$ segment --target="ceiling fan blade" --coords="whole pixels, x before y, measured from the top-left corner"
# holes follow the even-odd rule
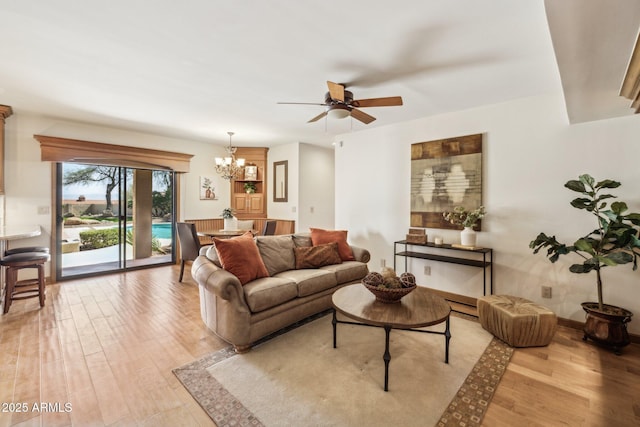
[[[322,106],[326,106],[326,104],[316,103],[310,103],[292,102],[277,102],[277,104],[297,105],[313,105]]]
[[[403,105],[402,97],[398,96],[393,97],[375,98],[358,100],[354,100],[352,105],[358,107],[370,107],[393,106],[398,106]]]
[[[375,120],[376,120],[376,118],[365,113],[364,112],[354,108],[351,111],[351,116],[356,119],[366,124],[368,124]]]
[[[324,112],[316,116],[308,121],[307,123],[311,123],[316,121],[326,116],[328,112],[326,111],[324,111]]]
[[[344,93],[345,89],[343,85],[339,84],[329,81],[327,81],[327,83],[329,90],[330,95],[332,99],[344,102]]]

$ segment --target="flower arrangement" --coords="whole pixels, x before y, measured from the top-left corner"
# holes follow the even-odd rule
[[[232,208],[224,208],[222,212],[222,217],[225,219],[230,219],[234,217],[234,212]]]
[[[474,210],[468,211],[462,206],[456,206],[452,212],[444,212],[443,215],[444,219],[454,225],[465,227],[474,227],[479,219],[483,218],[486,214],[484,206],[480,206]]]

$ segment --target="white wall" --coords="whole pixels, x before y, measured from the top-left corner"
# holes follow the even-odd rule
[[[309,231],[309,227],[328,228],[333,228],[334,220],[334,150],[304,143],[296,143],[270,147],[268,157],[268,164],[270,175],[267,192],[268,202],[268,218],[287,219],[295,220],[296,231],[305,232]],[[273,162],[288,160],[288,202],[273,202]]]
[[[587,172],[597,179],[611,178],[623,182],[616,194],[636,212],[640,210],[639,174],[637,164],[640,152],[637,136],[640,132],[640,117],[634,116],[568,126],[562,94],[530,98],[338,136],[335,156],[336,206],[335,227],[349,229],[349,241],[370,249],[372,256],[370,269],[379,270],[381,258],[393,265],[393,242],[404,238],[409,226],[410,147],[413,143],[478,133],[484,133],[483,158],[483,202],[488,212],[478,237],[478,245],[495,248],[494,293],[516,295],[531,299],[552,308],[561,317],[584,321],[584,316],[579,303],[597,299],[594,275],[579,275],[568,272],[568,265],[582,259],[572,254],[552,265],[542,254],[533,255],[527,244],[542,231],[555,236],[561,241],[571,243],[596,227],[591,216],[571,207],[569,202],[577,195],[563,187],[565,182]],[[421,260],[411,260],[409,268],[423,285],[477,297],[482,294],[482,277],[479,269]],[[627,265],[604,270],[605,289],[604,294],[605,303],[622,306],[640,315],[640,272]],[[428,236],[439,234],[449,243],[460,242],[457,231],[427,229]],[[539,292],[542,285],[553,286],[553,299],[542,299]],[[629,324],[629,331],[640,334],[640,320]],[[423,275],[423,265],[431,265],[431,276]]]
[[[299,232],[308,232],[310,227],[330,229],[334,227],[335,196],[334,150],[304,143],[299,146],[299,214],[296,228]]]
[[[5,158],[5,173],[4,222],[8,225],[40,224],[44,233],[38,237],[21,241],[21,245],[36,244],[49,246],[51,233],[52,193],[51,163],[40,161],[40,146],[32,135],[37,134],[61,137],[193,154],[189,173],[182,174],[180,189],[181,219],[193,219],[219,217],[223,209],[229,205],[230,193],[229,183],[219,178],[213,169],[214,157],[226,154],[223,146],[139,133],[62,121],[15,111],[6,123]],[[199,200],[199,175],[211,175],[216,177],[215,185],[219,200]],[[50,207],[50,214],[38,215],[38,207]]]

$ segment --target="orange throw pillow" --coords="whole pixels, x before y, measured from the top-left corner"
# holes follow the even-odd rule
[[[338,245],[338,251],[342,260],[345,261],[355,260],[352,249],[347,242],[347,230],[326,230],[315,228],[310,228],[311,234],[311,238],[313,246],[336,242]]]
[[[269,276],[268,272],[259,253],[257,246],[250,231],[240,236],[228,239],[213,238],[215,248],[223,268],[236,276],[243,285],[255,279]]]

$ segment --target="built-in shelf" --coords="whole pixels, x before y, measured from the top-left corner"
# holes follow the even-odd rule
[[[236,217],[240,219],[263,218],[267,218],[267,208],[266,187],[267,173],[266,169],[268,148],[258,147],[238,147],[235,154],[236,158],[244,158],[246,167],[255,167],[255,179],[246,179],[244,174],[237,179],[231,180],[231,201]],[[244,183],[251,183],[255,184],[255,191],[251,193],[247,193],[244,187]]]

